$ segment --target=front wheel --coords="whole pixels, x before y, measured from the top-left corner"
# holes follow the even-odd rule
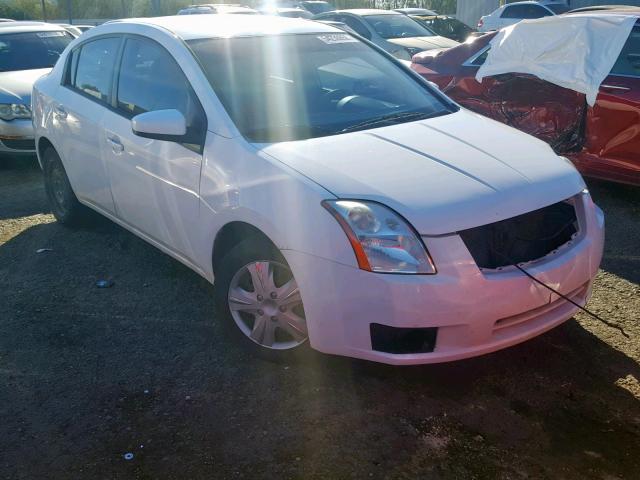
[[[215,287],[217,309],[224,323],[240,335],[244,345],[259,355],[270,360],[284,360],[305,349],[308,335],[303,304],[298,285],[290,268],[280,252],[272,248],[261,247],[250,242],[243,242],[230,251],[221,261]]]

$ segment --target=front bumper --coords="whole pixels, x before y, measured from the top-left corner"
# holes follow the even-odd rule
[[[17,155],[24,154],[31,155],[35,153],[35,148],[34,131],[31,119],[17,119],[10,121],[0,120],[0,154],[5,155]]]
[[[456,360],[492,352],[530,339],[560,324],[573,316],[578,308],[527,277],[511,266],[499,271],[480,271],[458,234],[424,239],[438,269],[437,275],[408,275],[376,274],[296,251],[287,250],[283,252],[296,277],[304,304],[311,346],[322,352],[354,357],[396,365],[433,363]],[[528,272],[579,304],[585,304],[591,292],[591,286],[601,261],[604,241],[604,216],[591,200],[587,193],[576,199],[576,211],[581,228],[580,236],[571,244],[527,266]],[[395,354],[377,351],[372,348],[370,328],[372,323],[401,328],[438,327],[435,349],[428,353]]]

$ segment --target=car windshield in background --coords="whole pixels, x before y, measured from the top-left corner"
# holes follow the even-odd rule
[[[391,39],[413,37],[421,37],[434,36],[434,33],[416,21],[405,15],[368,15],[363,17],[372,27],[378,35],[386,39]]]
[[[423,119],[448,113],[455,108],[439,97],[393,62],[369,46],[344,33],[320,33],[311,34],[192,40],[188,42],[198,58],[214,90],[243,136],[253,142],[278,142],[324,136]]]
[[[546,7],[552,11],[557,15],[559,15],[567,12],[571,9],[568,6],[560,4],[547,4]]]
[[[0,35],[0,72],[36,69],[53,67],[66,46],[75,38],[66,31],[46,31],[44,32],[36,32],[5,34]]]

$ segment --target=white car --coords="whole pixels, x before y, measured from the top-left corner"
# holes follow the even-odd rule
[[[442,362],[478,355],[521,342],[564,322],[576,312],[576,307],[527,277],[513,265],[525,265],[529,273],[579,304],[586,302],[601,259],[603,244],[603,214],[593,203],[583,181],[570,162],[555,155],[548,145],[516,130],[462,109],[385,53],[336,28],[306,20],[239,16],[183,16],[117,21],[92,28],[68,47],[52,72],[34,85],[33,103],[37,148],[53,213],[62,224],[80,222],[88,205],[215,283],[218,322],[231,328],[244,344],[265,355],[280,357],[311,347],[319,351],[394,364]]]
[[[480,18],[477,26],[479,32],[487,32],[501,29],[519,22],[525,19],[535,19],[547,16],[559,15],[568,12],[571,8],[564,2],[560,2],[556,0],[542,0],[538,1],[526,1],[511,3],[501,6],[490,14]]]

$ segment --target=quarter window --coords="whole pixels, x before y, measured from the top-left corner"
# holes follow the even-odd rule
[[[633,76],[640,77],[640,27],[635,27],[622,50],[611,72],[612,74]]]
[[[75,68],[75,77],[70,79],[70,84],[78,90],[105,103],[109,101],[111,90],[111,85],[114,66],[116,57],[120,42],[120,38],[110,37],[89,42],[83,45],[80,50],[74,53],[74,57],[78,54],[77,63],[75,67],[75,58],[73,58],[70,66]]]

